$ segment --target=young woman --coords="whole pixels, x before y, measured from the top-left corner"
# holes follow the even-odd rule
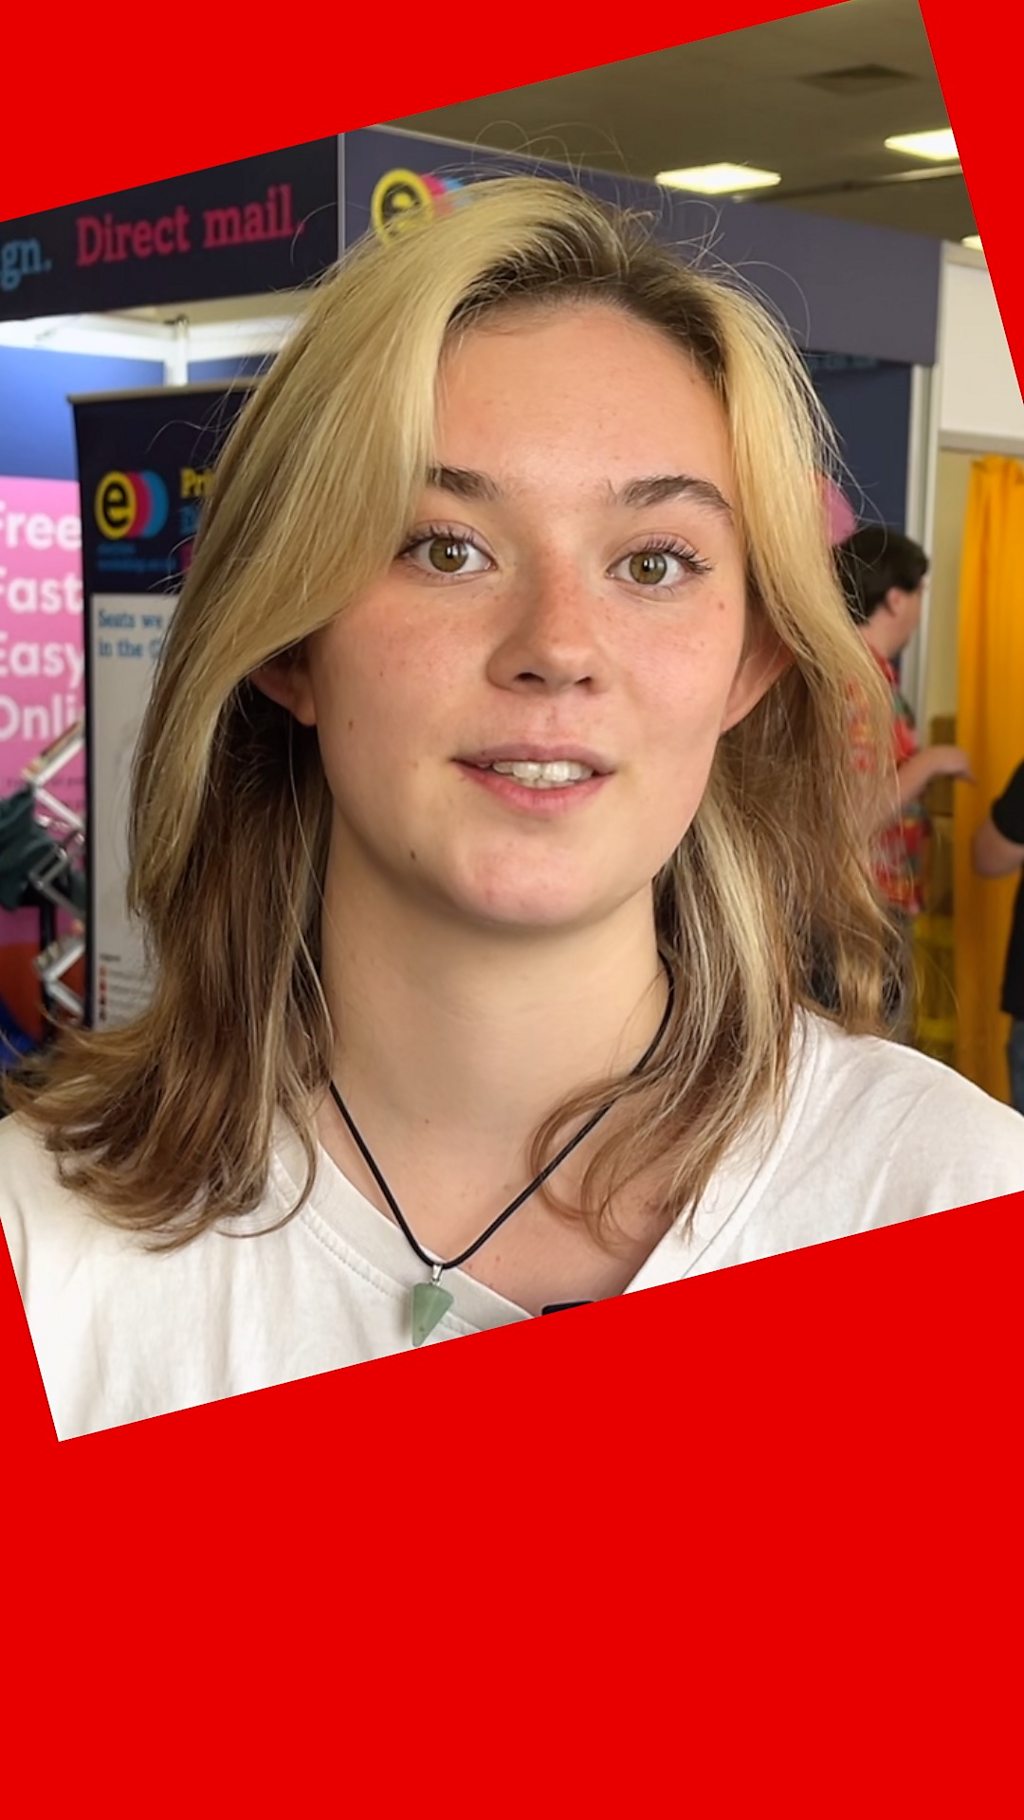
[[[830,559],[822,477],[827,454],[812,392],[782,332],[738,287],[681,263],[634,224],[562,185],[511,179],[477,186],[453,213],[385,245],[366,244],[316,293],[303,326],[246,408],[221,465],[142,733],[133,805],[131,898],[151,936],[153,1001],[132,1027],[74,1037],[11,1094],[16,1115],[0,1126],[0,1207],[59,1434],[79,1433],[668,1281],[1024,1187],[1024,1130],[1018,1117],[931,1061],[879,1039],[885,928],[871,889],[859,780],[847,762],[849,689],[859,686],[887,742],[886,692],[841,603]],[[835,1015],[816,1016],[804,983],[825,951],[838,989]]]

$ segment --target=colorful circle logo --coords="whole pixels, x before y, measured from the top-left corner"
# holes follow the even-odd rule
[[[447,212],[463,187],[459,180],[417,173],[406,169],[396,169],[383,176],[376,185],[371,200],[371,217],[375,231],[382,238],[388,238],[422,224],[436,214]]]
[[[97,525],[104,539],[116,541],[127,538],[152,538],[166,526],[169,514],[169,498],[166,483],[153,471],[111,471],[99,482],[95,497],[95,515]]]

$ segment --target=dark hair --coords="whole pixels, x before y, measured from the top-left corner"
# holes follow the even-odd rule
[[[916,592],[930,569],[929,559],[920,545],[896,529],[882,525],[868,525],[860,528],[836,548],[835,554],[839,578],[852,619],[859,625],[868,623],[891,589],[895,588],[911,593]]]

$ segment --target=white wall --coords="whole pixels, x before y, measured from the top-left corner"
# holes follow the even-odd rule
[[[939,437],[964,436],[983,439],[988,447],[1007,439],[1024,443],[1024,408],[988,269],[981,257],[950,246],[945,253],[939,339]]]
[[[922,447],[914,454],[924,475],[923,508],[910,524],[910,535],[918,535],[933,559],[933,577],[919,634],[909,645],[903,664],[904,688],[920,721],[926,725],[933,715],[951,713],[956,706],[957,616],[960,551],[971,458],[1002,454],[1024,460],[1024,406],[987,265],[982,254],[948,242],[943,249],[937,361],[929,382],[923,382],[918,429]],[[959,464],[947,459],[953,450],[965,457]]]

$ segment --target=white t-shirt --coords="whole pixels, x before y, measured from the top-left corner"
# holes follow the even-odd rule
[[[109,1227],[57,1183],[53,1161],[31,1129],[14,1116],[0,1123],[0,1212],[58,1436],[63,1439],[410,1349],[410,1291],[426,1274],[398,1228],[354,1189],[322,1149],[313,1194],[300,1213],[278,1230],[239,1237],[212,1230],[173,1254],[147,1252],[131,1234]],[[751,1134],[724,1159],[699,1207],[691,1236],[675,1229],[661,1240],[629,1285],[630,1292],[1024,1189],[1024,1118],[929,1058],[878,1039],[851,1037],[810,1016],[793,1051],[789,1108],[771,1140]],[[523,1311],[461,1271],[444,1277],[455,1301],[426,1344],[530,1318]],[[270,1225],[295,1203],[305,1173],[298,1139],[281,1121],[275,1141],[266,1196],[245,1227]]]

